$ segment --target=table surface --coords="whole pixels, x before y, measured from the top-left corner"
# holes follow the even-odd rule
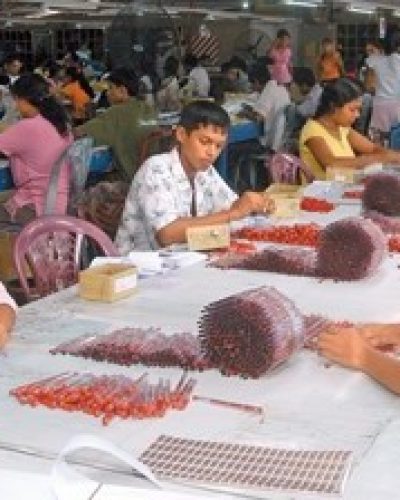
[[[87,333],[104,333],[123,326],[161,327],[166,333],[181,331],[197,332],[197,320],[203,306],[226,295],[261,285],[273,286],[291,298],[304,313],[319,313],[338,320],[400,322],[398,299],[400,295],[400,257],[387,257],[377,275],[359,282],[337,283],[268,273],[218,270],[199,265],[141,281],[136,295],[113,304],[105,304],[80,300],[74,287],[24,307],[20,311],[12,341],[1,355],[0,422],[0,498],[11,498],[6,491],[25,491],[30,488],[30,498],[51,499],[49,473],[55,456],[72,437],[81,433],[90,433],[109,440],[137,457],[159,434],[171,434],[186,437],[235,441],[293,448],[351,449],[354,453],[353,467],[343,497],[349,500],[394,500],[400,489],[400,476],[396,473],[400,459],[400,439],[399,399],[362,374],[327,364],[313,352],[301,351],[279,368],[257,380],[224,377],[215,370],[193,374],[198,381],[196,394],[265,406],[266,418],[262,424],[256,416],[193,401],[184,412],[171,412],[161,419],[141,421],[114,421],[106,428],[97,419],[81,414],[20,406],[7,392],[19,384],[66,371],[88,371],[98,374],[122,373],[134,377],[146,370],[154,380],[160,376],[178,380],[182,371],[171,368],[124,367],[66,356],[51,356],[48,350],[62,341]],[[358,211],[354,205],[340,208],[331,215],[303,215],[299,220],[312,220],[324,223]],[[101,471],[101,481],[135,485],[138,481],[121,468],[121,472]],[[100,454],[85,461],[89,464],[114,469],[116,465]],[[267,499],[303,499],[302,495],[269,493]],[[204,498],[226,498],[224,494],[208,492]]]

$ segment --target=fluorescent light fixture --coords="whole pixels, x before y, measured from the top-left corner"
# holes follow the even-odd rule
[[[243,2],[242,0],[242,9],[249,9],[249,1],[244,0]]]
[[[350,12],[352,12],[362,14],[371,15],[375,13],[375,8],[370,8],[356,5],[352,5],[346,8]]]
[[[304,7],[314,8],[318,7],[322,5],[322,0],[307,1],[305,0],[284,0],[284,4],[286,5]]]
[[[394,17],[400,17],[400,9],[397,9],[393,11],[392,14]]]
[[[25,16],[25,18],[32,19],[38,19],[51,16],[54,15],[60,14],[62,12],[59,10],[53,9],[46,7],[45,7],[34,13]]]

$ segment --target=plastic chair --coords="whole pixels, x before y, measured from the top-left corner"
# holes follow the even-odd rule
[[[391,128],[389,138],[389,147],[396,150],[400,150],[400,124],[396,124]]]
[[[87,221],[68,216],[51,216],[39,217],[24,227],[17,237],[13,250],[13,258],[16,271],[23,290],[28,300],[46,296],[76,283],[82,260],[82,251],[85,247],[83,243],[86,237],[94,243],[107,256],[119,256],[118,252],[110,238],[98,228]],[[30,270],[32,285],[31,288],[27,276]]]
[[[174,141],[174,130],[170,128],[159,128],[151,131],[144,137],[140,151],[139,157],[139,161],[140,165],[152,154],[160,153],[166,151],[170,149]]]
[[[271,163],[266,167],[270,169],[271,178],[273,183],[299,184],[301,181],[301,176],[303,176],[308,184],[313,181],[315,177],[307,165],[299,158],[293,155],[284,153],[277,153],[272,158]]]

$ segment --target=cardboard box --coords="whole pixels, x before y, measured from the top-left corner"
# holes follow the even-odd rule
[[[354,183],[356,170],[351,168],[340,168],[334,167],[336,168],[327,168],[326,175],[326,180],[347,183]]]
[[[134,266],[123,264],[104,264],[106,265],[95,266],[80,272],[79,275],[79,293],[80,297],[90,300],[94,300],[108,302],[112,302],[130,296],[135,292],[137,285],[137,270]]]
[[[296,216],[299,211],[301,199],[303,193],[303,189],[301,186],[288,184],[273,184],[267,188],[265,192],[275,202],[275,210],[272,215],[281,218],[287,218]]]
[[[228,224],[220,224],[218,225],[210,225],[198,227],[192,227],[187,229],[186,234],[189,250],[193,251],[210,250],[229,247],[230,243],[230,228]]]

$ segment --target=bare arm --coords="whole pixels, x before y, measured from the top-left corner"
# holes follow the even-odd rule
[[[374,348],[363,336],[360,330],[353,328],[338,328],[325,333],[319,338],[318,345],[321,354],[329,359],[347,367],[359,370],[365,373],[395,393],[400,395],[400,361],[385,354]]]
[[[160,229],[155,235],[160,246],[167,246],[176,243],[182,243],[186,241],[186,232],[189,227],[199,227],[207,225],[228,223],[234,220],[238,220],[252,213],[266,213],[272,211],[274,207],[274,202],[263,193],[245,192],[240,198],[233,203],[229,209],[203,216],[193,217],[183,217],[176,220]]]
[[[16,315],[14,310],[8,305],[4,304],[0,304],[0,349],[5,345],[9,338],[9,334],[14,324]]]
[[[310,150],[317,161],[325,170],[329,167],[348,168],[352,168],[356,169],[363,168],[374,163],[389,162],[400,163],[400,152],[385,149],[374,144],[357,132],[352,129],[349,134],[349,140],[350,144],[358,156],[354,157],[335,157],[327,145],[324,139],[320,137],[313,137],[306,141],[306,145]]]

